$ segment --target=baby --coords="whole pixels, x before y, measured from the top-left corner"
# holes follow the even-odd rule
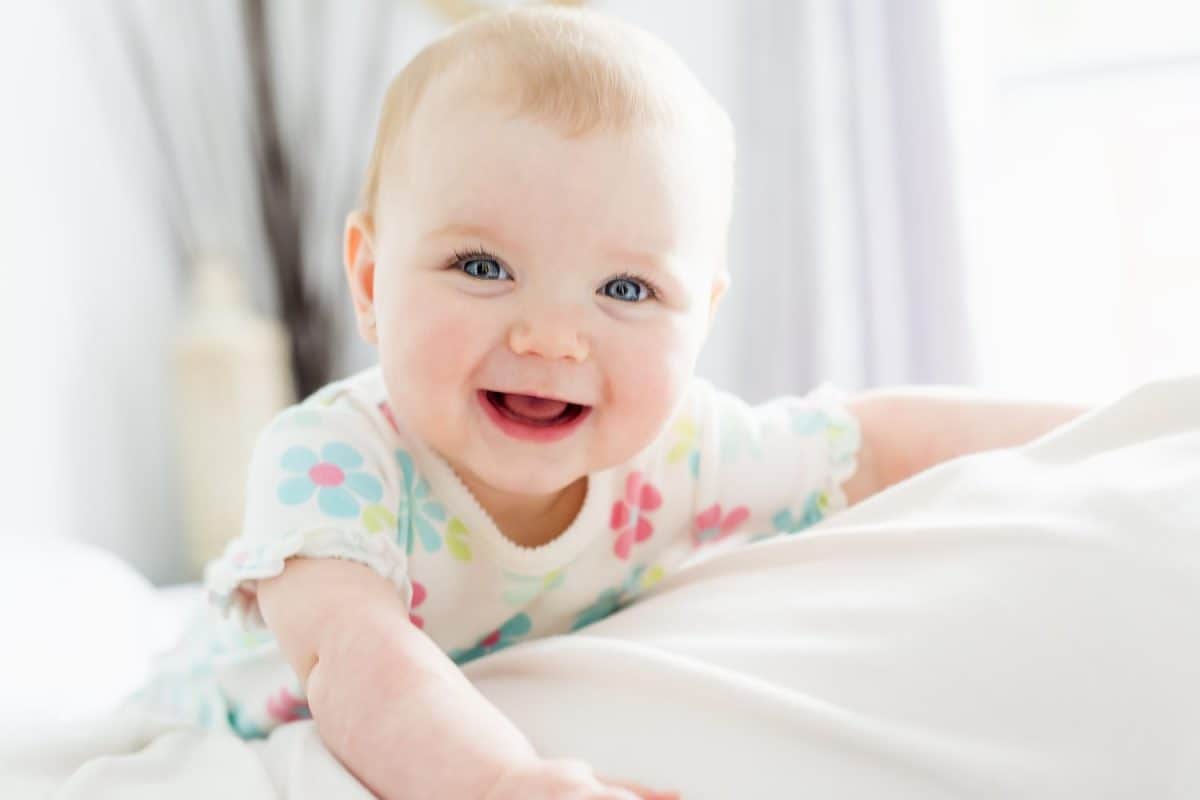
[[[460,25],[423,50],[393,81],[386,98],[361,203],[346,223],[344,260],[361,336],[378,347],[379,365],[328,386],[279,416],[260,436],[251,465],[244,530],[205,574],[215,611],[193,638],[190,699],[199,717],[228,723],[242,736],[261,736],[282,722],[311,715],[327,747],[368,787],[384,798],[620,798],[661,796],[643,787],[597,776],[582,762],[541,759],[518,730],[476,692],[456,666],[519,642],[580,629],[630,602],[688,562],[766,537],[791,534],[926,467],[964,453],[1023,442],[1074,416],[1078,409],[993,403],[942,393],[878,392],[848,399],[827,388],[753,407],[693,376],[697,356],[730,279],[725,258],[735,151],[730,120],[667,46],[645,33],[591,13],[542,8],[494,13]]]

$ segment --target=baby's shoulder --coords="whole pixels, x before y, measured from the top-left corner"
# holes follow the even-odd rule
[[[644,454],[652,459],[663,456],[669,464],[686,457],[693,462],[693,473],[697,472],[695,462],[700,458],[699,451],[719,451],[722,463],[745,462],[738,454],[759,456],[768,451],[786,451],[811,448],[820,435],[827,435],[857,446],[857,425],[845,406],[845,394],[830,384],[822,384],[804,394],[787,394],[775,396],[762,402],[753,403],[735,393],[718,387],[706,379],[696,376],[691,380],[674,412],[660,434]]]
[[[693,376],[681,394],[676,405],[655,437],[625,465],[626,471],[633,470],[647,474],[660,474],[664,471],[670,472],[675,465],[691,463],[694,468],[701,441],[711,424],[713,396],[716,389],[705,379]]]
[[[706,378],[693,376],[681,395],[680,399],[650,450],[671,449],[672,443],[698,436],[702,431],[709,430],[716,426],[728,407],[744,404],[740,398],[716,386]]]
[[[349,444],[354,447],[366,447],[390,450],[407,440],[403,426],[399,424],[389,405],[380,368],[373,366],[323,386],[301,401],[280,411],[263,430],[259,442],[289,440],[315,442],[324,441]]]

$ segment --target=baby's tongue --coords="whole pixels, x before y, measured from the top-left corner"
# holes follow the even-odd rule
[[[566,410],[568,404],[562,401],[519,394],[503,394],[504,403],[508,410],[520,416],[540,421],[548,421],[556,418]]]

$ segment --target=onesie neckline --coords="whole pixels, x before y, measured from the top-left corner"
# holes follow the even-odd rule
[[[576,558],[606,530],[606,500],[611,494],[616,469],[612,468],[587,475],[587,486],[584,500],[574,518],[563,532],[547,543],[534,547],[520,545],[505,536],[489,513],[445,458],[412,431],[406,422],[390,411],[390,405],[380,371],[376,369],[380,402],[387,403],[391,419],[385,421],[384,430],[394,431],[401,445],[411,450],[419,472],[429,483],[433,493],[448,506],[448,514],[461,518],[470,533],[470,542],[487,548],[495,562],[508,571],[520,575],[543,575],[566,565]],[[394,428],[386,423],[394,420]]]
[[[604,487],[610,484],[608,471],[587,475],[587,487],[585,497],[578,512],[565,530],[549,542],[535,547],[527,547],[512,541],[502,533],[494,520],[448,462],[428,445],[414,438],[415,447],[419,449],[421,465],[436,494],[456,503],[456,508],[473,534],[472,539],[486,545],[499,564],[514,573],[525,575],[542,575],[566,565],[577,557],[602,532]]]

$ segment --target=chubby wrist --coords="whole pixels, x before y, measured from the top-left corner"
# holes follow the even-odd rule
[[[543,797],[575,796],[581,792],[586,795],[602,786],[587,763],[574,759],[550,759],[534,758],[526,762],[516,763],[502,773],[483,796],[483,800],[524,800],[532,796]]]
[[[482,798],[507,775],[539,762],[535,750],[514,725],[492,706],[424,634],[408,625],[406,618],[380,629],[367,622],[354,634],[330,637],[309,677],[310,705],[315,723],[329,749],[370,789],[382,798]]]

